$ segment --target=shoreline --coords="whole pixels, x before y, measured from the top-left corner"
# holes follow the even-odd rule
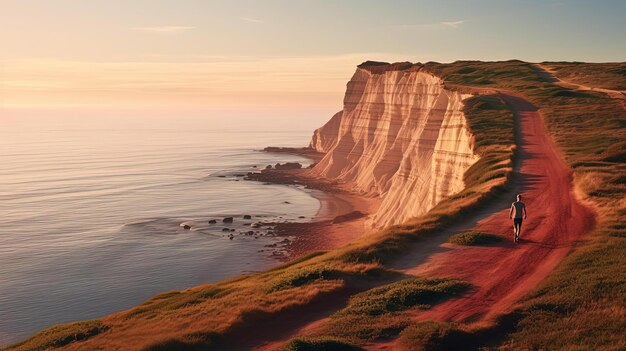
[[[293,240],[285,240],[282,250],[274,252],[272,256],[284,262],[292,260],[310,252],[337,248],[349,244],[358,238],[373,232],[366,225],[369,215],[374,212],[380,202],[380,198],[363,196],[351,192],[346,185],[328,179],[312,176],[308,168],[296,168],[294,169],[265,169],[255,173],[248,173],[244,180],[263,182],[269,184],[298,185],[304,186],[307,193],[320,202],[320,207],[316,213],[309,222],[289,222],[273,223],[275,237],[289,237]],[[305,156],[301,149],[280,148],[281,152]],[[306,157],[311,158],[314,162],[319,160],[322,154],[307,152]],[[277,148],[266,148],[265,151],[272,152]]]
[[[303,223],[285,223],[277,225],[275,229],[277,235],[292,236],[296,238],[285,247],[288,252],[287,260],[291,260],[314,251],[334,249],[348,244],[363,236],[367,235],[373,231],[365,225],[374,208],[378,206],[379,201],[375,198],[369,198],[349,193],[329,193],[319,190],[310,191],[311,196],[320,201],[320,208],[317,214],[313,217],[311,222]]]

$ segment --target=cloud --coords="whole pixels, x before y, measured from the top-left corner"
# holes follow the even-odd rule
[[[466,21],[464,20],[460,20],[456,21],[446,22],[445,21],[440,23],[443,25],[452,28],[458,28]]]
[[[137,31],[138,31],[150,33],[178,33],[190,30],[195,28],[196,27],[188,26],[150,26],[148,27],[138,27],[130,28]]]
[[[442,30],[448,28],[456,29],[460,27],[466,20],[459,20],[457,21],[445,21],[437,23],[417,24],[409,24],[393,25],[389,27],[391,28],[405,30],[412,30],[429,31]]]
[[[247,22],[256,23],[263,24],[261,23],[266,23],[265,21],[258,19],[247,17],[240,17],[239,19]]]

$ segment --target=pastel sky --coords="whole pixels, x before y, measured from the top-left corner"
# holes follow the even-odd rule
[[[626,61],[626,1],[558,1],[443,1],[368,1],[231,0],[227,1],[194,0],[0,0],[0,102],[4,109],[58,108],[121,109],[175,109],[229,111],[269,111],[327,113],[339,110],[345,85],[356,65],[366,60],[426,62],[430,60],[448,62],[460,59],[500,60],[516,58],[531,61],[555,60],[600,61]]]

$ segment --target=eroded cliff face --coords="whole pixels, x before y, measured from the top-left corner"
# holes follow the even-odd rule
[[[462,190],[464,186],[463,174],[478,158],[472,147],[472,138],[462,111],[462,100],[470,96],[443,89],[442,80],[423,70],[421,66],[408,63],[385,64],[368,62],[359,66],[347,86],[343,110],[336,114],[326,125],[315,131],[310,146],[327,155],[311,170],[314,174],[350,183],[360,193],[381,197],[381,203],[370,224],[376,228],[401,223],[412,217],[425,213],[443,199]]]

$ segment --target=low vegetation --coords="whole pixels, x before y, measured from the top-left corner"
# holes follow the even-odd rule
[[[58,325],[45,330],[34,335],[30,338],[13,346],[14,350],[30,350],[35,351],[46,350],[52,348],[57,348],[74,342],[83,340],[98,334],[108,329],[100,320],[91,320],[89,321],[83,321],[66,324]]]
[[[480,84],[485,87],[507,89],[523,94],[541,111],[549,131],[565,155],[566,160],[574,170],[574,181],[579,197],[595,209],[597,216],[596,230],[587,237],[591,240],[582,243],[549,277],[536,292],[527,297],[518,311],[519,322],[507,341],[502,345],[502,349],[625,349],[626,343],[623,332],[626,328],[626,227],[623,222],[626,215],[625,147],[626,143],[626,115],[622,102],[600,92],[588,91],[582,92],[564,88],[541,79],[532,64],[519,61],[489,62],[461,61],[446,65],[430,64],[432,70],[437,71],[448,83],[462,85]],[[556,68],[556,75],[576,83],[611,89],[625,89],[624,64],[548,63],[548,67]],[[476,83],[480,80],[490,82]]]
[[[357,342],[373,341],[397,336],[402,330],[410,324],[410,317],[404,311],[415,308],[427,309],[447,299],[465,292],[470,288],[469,284],[456,280],[411,278],[402,280],[365,291],[351,297],[346,307],[333,314],[317,336],[340,338],[346,340]]]
[[[330,338],[319,338],[308,337],[304,338],[299,338],[289,341],[280,351],[360,351],[364,349],[354,344],[341,340]]]
[[[582,85],[614,90],[626,91],[626,63],[622,62],[610,63],[593,63],[571,62],[543,62],[544,65],[554,70],[555,75],[561,79]]]
[[[291,271],[287,271],[283,273],[273,281],[267,291],[272,292],[300,286],[312,283],[316,281],[325,280],[336,280],[340,278],[341,272],[332,268],[324,267],[306,267]]]
[[[410,351],[414,350],[417,351],[460,350],[477,350],[480,344],[474,335],[463,330],[452,324],[437,323],[431,322],[420,322],[412,325],[403,330],[398,340],[398,348],[401,350]]]
[[[502,237],[495,235],[481,232],[473,231],[467,231],[459,233],[452,236],[448,239],[448,242],[457,245],[472,246],[491,245],[496,244],[502,241]]]

